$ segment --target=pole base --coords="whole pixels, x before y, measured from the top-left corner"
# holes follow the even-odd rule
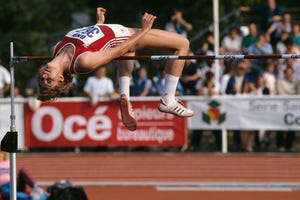
[[[4,137],[3,138],[1,142],[1,150],[7,152],[11,153],[15,153],[17,152],[18,144],[18,132],[14,131],[8,131]]]

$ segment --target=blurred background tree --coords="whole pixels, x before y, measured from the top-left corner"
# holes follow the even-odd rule
[[[119,0],[105,1],[101,2],[92,0],[67,0],[63,1],[59,0],[8,0],[10,1],[0,0],[0,56],[5,66],[8,66],[9,56],[9,42],[13,40],[15,49],[15,55],[50,55],[51,48],[69,29],[94,23],[95,19],[95,11],[96,7],[101,6],[107,8],[106,19],[106,23],[119,23],[131,27],[140,27],[140,18],[145,11],[155,14],[158,17],[155,23],[154,27],[164,29],[165,24],[170,18],[172,10],[175,8],[181,9],[186,20],[193,24],[194,29],[190,34],[190,38],[204,28],[212,24],[213,19],[212,4],[213,0],[196,0],[192,1],[182,0],[166,0],[162,1],[152,0],[133,0],[129,1]],[[27,81],[30,77],[34,76],[36,69],[42,62],[19,63],[16,68],[16,79],[22,90],[23,91]],[[262,5],[266,0],[219,0],[220,6],[220,17],[232,11],[236,11],[239,6],[244,5]],[[295,12],[299,11],[300,2],[296,1],[291,1],[277,0],[278,4],[287,10]],[[201,38],[192,43],[192,47],[196,48],[201,45]],[[241,24],[252,16],[245,17],[240,19]],[[83,82],[87,78],[83,76],[79,79]],[[81,24],[80,18],[86,20]]]

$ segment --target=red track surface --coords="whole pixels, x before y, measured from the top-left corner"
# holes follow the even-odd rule
[[[117,182],[139,182],[143,183],[156,182],[170,182],[174,183],[193,182],[237,182],[278,183],[276,182],[300,183],[300,159],[299,155],[252,155],[190,154],[87,154],[70,154],[72,153],[64,154],[57,153],[49,154],[18,154],[17,159],[17,168],[24,167],[29,170],[35,179],[39,182],[48,181],[52,182],[63,179],[67,179],[71,181],[80,181],[96,183],[101,182],[115,182],[115,186],[102,186],[96,185],[84,186],[90,200],[110,199],[115,200],[156,199],[170,199],[174,200],[185,199],[208,199],[212,200],[217,199],[229,200],[241,199],[245,200],[250,199],[261,200],[259,199],[286,200],[300,199],[300,191],[287,192],[271,191],[181,191],[158,191],[154,186],[118,186]]]

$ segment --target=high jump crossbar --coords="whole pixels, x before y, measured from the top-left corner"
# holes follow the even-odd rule
[[[300,54],[251,54],[249,55],[190,55],[186,56],[166,55],[152,55],[130,56],[122,56],[116,59],[119,60],[186,60],[190,59],[199,60],[230,60],[251,59],[300,59]],[[49,60],[53,57],[49,56],[14,56],[13,59],[14,62],[17,63],[24,61],[45,60]]]

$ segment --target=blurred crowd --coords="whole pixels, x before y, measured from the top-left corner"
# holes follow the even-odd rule
[[[182,75],[181,82],[183,85],[185,95],[199,95],[203,96],[224,95],[297,95],[300,91],[300,59],[253,59],[251,60],[239,60],[234,62],[231,60],[227,60],[219,62],[220,67],[216,67],[215,63],[208,61],[187,63]],[[238,54],[300,54],[300,26],[299,22],[293,21],[291,14],[286,12],[277,4],[275,0],[267,0],[266,5],[246,6],[242,6],[238,9],[242,12],[249,12],[261,17],[260,22],[251,22],[245,26],[237,27],[238,26],[230,27],[228,34],[221,38],[219,50],[219,55]],[[249,152],[258,151],[269,151],[272,139],[275,138],[275,148],[280,152],[295,152],[294,148],[295,132],[291,131],[267,131],[260,130],[256,131],[232,131],[233,139],[232,150]],[[214,43],[215,41],[213,33],[207,33],[202,47],[195,52],[190,52],[199,55],[210,55],[214,54]],[[195,130],[192,135],[189,148],[193,151],[203,150],[202,136],[205,131],[201,130]],[[221,131],[211,131],[214,143],[211,149],[221,150]],[[220,76],[215,77],[216,74]]]

